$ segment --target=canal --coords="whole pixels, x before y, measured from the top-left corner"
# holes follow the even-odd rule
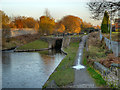
[[[49,77],[65,56],[65,55],[59,52],[54,53],[53,51],[46,51],[50,53],[48,54],[41,54],[41,52],[24,52],[20,53],[16,52],[3,52],[2,55],[2,84],[2,88],[42,88],[42,87],[45,83]]]

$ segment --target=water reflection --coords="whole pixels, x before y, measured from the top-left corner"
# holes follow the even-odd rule
[[[2,81],[3,81],[2,84],[3,88],[41,88],[47,80],[51,74],[55,69],[64,57],[66,55],[64,55],[60,53],[53,54],[51,55],[44,55],[37,52],[26,53],[26,52],[19,53],[9,52],[4,52],[2,55],[2,62],[3,66],[2,64],[3,71],[2,76],[3,74]]]

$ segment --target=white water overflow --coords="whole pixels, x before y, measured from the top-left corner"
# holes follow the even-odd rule
[[[85,66],[81,65],[80,62],[82,55],[81,57],[82,53],[81,54],[82,51],[80,49],[79,55],[77,61],[77,65],[72,67],[77,70],[79,70],[85,68]]]

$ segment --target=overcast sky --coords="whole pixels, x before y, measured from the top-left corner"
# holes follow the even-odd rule
[[[100,25],[101,21],[97,21],[90,18],[91,15],[87,7],[86,3],[90,1],[91,0],[85,0],[83,3],[83,0],[0,0],[0,9],[4,11],[8,16],[28,16],[32,17],[36,19],[39,19],[40,16],[44,15],[44,12],[46,8],[50,11],[51,16],[57,20],[61,19],[64,16],[68,15],[72,15],[80,17],[84,21],[92,23],[94,25]]]

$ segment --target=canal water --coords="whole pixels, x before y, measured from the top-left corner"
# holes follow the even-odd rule
[[[49,77],[65,56],[64,54],[60,53],[53,53],[51,50],[49,53],[51,52],[52,53],[48,55],[46,54],[41,54],[41,52],[24,52],[20,53],[16,52],[3,52],[2,55],[2,84],[2,88],[42,88],[42,87],[45,83]]]

